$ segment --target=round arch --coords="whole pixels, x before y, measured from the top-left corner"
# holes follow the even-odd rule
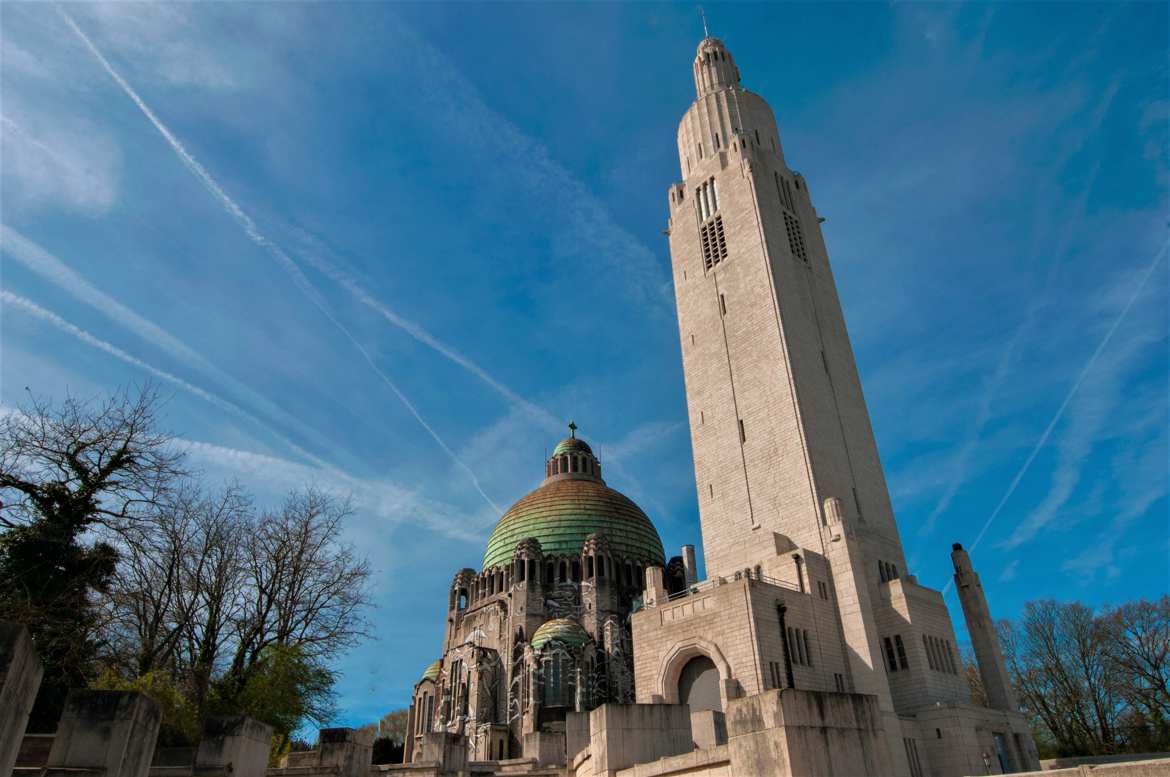
[[[679,683],[684,667],[694,658],[702,656],[708,658],[719,672],[719,691],[722,708],[726,710],[729,699],[729,681],[733,679],[730,665],[717,645],[703,638],[692,638],[674,644],[663,656],[659,663],[654,692],[664,703],[679,704]]]

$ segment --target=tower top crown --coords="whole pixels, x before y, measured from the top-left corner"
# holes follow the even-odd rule
[[[740,75],[731,54],[720,39],[707,35],[698,46],[693,67],[697,96],[702,97],[713,92],[740,86]]]

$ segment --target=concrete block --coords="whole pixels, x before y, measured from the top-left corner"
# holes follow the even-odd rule
[[[524,734],[522,746],[525,758],[535,758],[538,766],[561,765],[566,763],[566,732],[539,731]]]
[[[575,712],[571,711],[566,714],[565,729],[565,764],[570,767],[577,755],[588,748],[590,743],[590,716],[588,712]]]
[[[320,766],[336,766],[339,777],[364,777],[369,771],[372,758],[372,738],[365,733],[351,728],[327,728],[320,730],[319,739]],[[464,746],[464,760],[466,757],[466,750]]]
[[[689,752],[694,748],[691,729],[690,709],[688,705],[672,704],[649,705],[643,704],[627,705],[605,704],[590,712],[590,747],[595,773],[605,774],[672,755]]]
[[[150,768],[162,716],[156,704],[142,693],[119,691],[73,690],[68,695],[46,766],[45,777],[59,777],[79,768],[90,769],[110,777],[146,777]]]
[[[38,691],[43,672],[43,667],[37,655],[26,627],[21,624],[0,622],[0,775],[11,773],[22,741],[30,712]]]
[[[427,732],[422,736],[419,756],[414,763],[425,764],[437,764],[440,771],[459,771],[467,768],[468,759],[467,754],[467,741],[464,735],[445,732]]]
[[[814,774],[820,777],[881,777],[898,772],[891,764],[881,717],[875,697],[859,694],[845,694],[787,689],[770,691],[730,702],[727,715],[729,747],[733,772],[747,774]]]
[[[701,749],[708,749],[727,743],[727,730],[726,717],[724,713],[712,710],[701,710],[691,713],[691,723],[692,737],[695,747]]]
[[[273,733],[271,726],[244,716],[210,717],[203,726],[203,736],[195,755],[193,773],[197,776],[206,771],[218,774],[227,769],[237,777],[262,777],[266,774]]]

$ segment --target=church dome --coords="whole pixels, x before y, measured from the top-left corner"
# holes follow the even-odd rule
[[[559,641],[571,648],[577,648],[587,643],[590,638],[588,634],[582,626],[573,620],[561,618],[547,621],[535,631],[530,642],[534,649],[539,650],[551,641]]]
[[[573,453],[584,453],[592,455],[592,449],[585,441],[575,437],[567,438],[558,443],[553,452],[554,457],[562,454]]]
[[[585,442],[573,436],[560,443],[546,464],[546,477],[541,485],[514,504],[503,516],[492,531],[484,556],[483,570],[510,563],[517,545],[527,538],[537,539],[545,557],[580,556],[587,539],[595,533],[605,536],[613,553],[622,558],[663,566],[665,557],[660,537],[646,514],[626,496],[608,487],[600,475],[600,465]]]
[[[427,680],[436,681],[440,675],[441,667],[441,660],[434,662],[427,667],[422,676],[421,680]]]

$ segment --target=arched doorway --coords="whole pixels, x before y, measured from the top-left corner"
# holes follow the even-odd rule
[[[719,688],[720,674],[713,661],[705,655],[699,655],[689,660],[680,672],[678,684],[678,698],[680,704],[689,704],[692,711],[707,710],[722,711],[721,697]]]

